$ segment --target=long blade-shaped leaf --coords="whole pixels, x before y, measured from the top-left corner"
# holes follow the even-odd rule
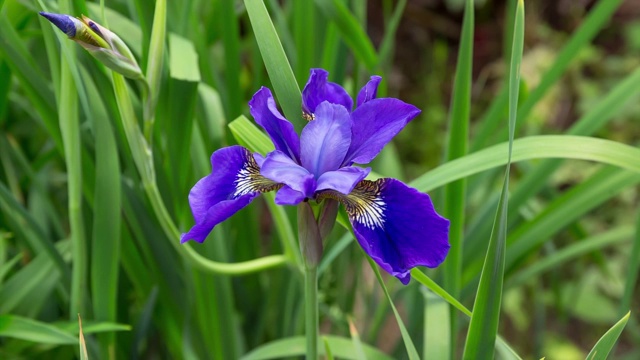
[[[614,141],[582,136],[556,135],[545,135],[543,136],[534,136],[518,139],[513,142],[512,162],[543,158],[553,158],[576,159],[592,161],[608,164],[636,172],[640,172],[640,164],[637,160],[640,156],[640,149]],[[425,193],[438,188],[452,181],[485,171],[506,164],[508,159],[506,151],[509,143],[502,143],[444,164],[428,172],[411,182],[410,185]]]
[[[629,312],[622,318],[605,333],[598,341],[594,347],[586,357],[587,360],[606,360],[609,353],[612,349],[630,317],[630,312]]]
[[[364,63],[368,71],[373,71],[378,64],[378,59],[374,48],[369,38],[354,15],[350,13],[343,1],[337,0],[316,0],[315,3],[321,9],[325,16],[335,24],[340,32],[344,41],[348,44],[357,59]]]
[[[305,338],[303,336],[280,339],[261,346],[241,358],[241,360],[261,360],[286,358],[305,354]],[[329,335],[323,337],[323,341],[330,346],[332,355],[344,359],[351,359],[356,360],[355,349],[352,340],[347,338]],[[369,345],[363,344],[364,353],[369,360],[387,360],[392,358]],[[320,355],[324,355],[325,347],[319,347]]]
[[[414,360],[414,359],[419,360],[420,358],[418,353],[399,313],[396,308],[390,295],[385,285],[377,265],[371,258],[367,257],[371,267],[373,270],[379,283],[383,290],[390,304],[392,309],[401,333],[403,341],[407,351],[409,359]]]
[[[5,314],[0,316],[0,336],[32,341],[42,344],[55,344],[59,345],[76,344],[78,340],[74,336],[59,329],[54,326],[38,321],[18,316]]]
[[[516,8],[509,78],[509,148],[506,172],[502,191],[491,237],[480,279],[464,351],[463,358],[467,359],[484,358],[489,359],[494,357],[494,347],[498,331],[504,276],[507,228],[508,198],[508,191],[512,146],[517,112],[520,72],[520,65],[522,57],[524,34],[524,7],[523,0],[519,0]]]
[[[468,148],[468,140],[471,94],[471,84],[473,55],[474,11],[473,1],[467,0],[465,8],[463,24],[451,105],[447,158],[448,162],[466,155]],[[461,179],[447,185],[445,189],[444,216],[450,220],[449,239],[451,246],[448,256],[443,265],[444,277],[444,286],[454,297],[458,296],[461,288],[462,256],[462,243],[464,224],[466,188],[466,179]],[[452,350],[456,348],[457,318],[452,311],[451,322],[451,342]]]
[[[304,124],[301,114],[301,93],[299,89],[293,72],[266,8],[262,0],[245,0],[245,4],[262,57],[280,105],[286,118],[293,123],[297,130],[300,131]]]

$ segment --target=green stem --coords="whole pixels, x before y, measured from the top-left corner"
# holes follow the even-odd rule
[[[167,238],[178,253],[199,269],[207,272],[230,275],[239,275],[257,272],[287,264],[290,259],[281,255],[270,256],[243,262],[229,264],[212,261],[200,255],[187,244],[179,244],[180,233],[167,210],[156,183],[151,149],[140,131],[124,79],[120,74],[112,73],[114,89],[126,137],[130,147],[134,161],[140,175],[143,187],[155,214]]]
[[[309,267],[308,265],[305,269],[305,308],[306,350],[307,354],[306,359],[311,360],[316,360],[318,357],[318,336],[319,332],[318,327],[318,312],[317,289],[317,266]]]
[[[87,262],[86,257],[87,249],[82,211],[82,179],[80,130],[77,99],[78,95],[70,67],[75,65],[71,63],[75,57],[71,56],[67,57],[63,56],[61,61],[59,111],[60,127],[64,145],[65,163],[67,168],[68,210],[70,225],[70,236],[72,244],[72,270],[70,308],[69,314],[71,319],[75,319],[78,313],[83,313],[85,308],[87,277]],[[71,9],[69,2],[60,2],[62,11],[67,12]],[[74,49],[67,44],[63,45],[70,54],[74,56]]]

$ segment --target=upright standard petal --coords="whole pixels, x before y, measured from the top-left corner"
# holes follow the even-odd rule
[[[255,93],[249,104],[251,114],[259,125],[263,127],[270,137],[275,146],[276,150],[280,150],[296,161],[299,161],[300,147],[300,140],[292,124],[279,113],[276,104],[271,92],[268,88],[262,87],[259,91]]]
[[[343,165],[349,165],[353,163],[364,164],[369,163],[382,149],[387,143],[405,127],[407,123],[419,114],[420,110],[414,106],[392,98],[379,98],[364,103],[360,106],[351,114],[352,124],[352,137],[350,147],[344,160]]]
[[[282,185],[272,181],[260,175],[260,170],[253,156],[246,148],[239,146],[232,146],[217,150],[211,157],[212,173],[199,181],[192,189],[189,195],[189,202],[196,224],[186,233],[181,236],[181,243],[191,240],[203,242],[214,227],[247,205],[258,195],[263,192],[279,189]]]
[[[362,180],[349,196],[339,198],[344,205],[349,216],[357,240],[367,254],[382,268],[405,284],[409,282],[411,268],[418,266],[436,267],[444,261],[450,246],[448,240],[449,221],[437,214],[428,195],[409,187],[398,180],[386,178],[373,181]]]
[[[307,124],[302,131],[301,138],[301,164],[318,178],[324,172],[336,170],[340,167],[350,145],[351,137],[351,122],[349,113],[343,106],[324,102],[316,108],[316,119]]]
[[[316,181],[314,175],[306,169],[298,164],[281,151],[276,150],[268,154],[262,165],[260,172],[265,177],[275,182],[284,184],[296,191],[300,192],[307,197],[312,197],[316,187]]]
[[[328,82],[328,72],[323,69],[311,69],[309,79],[302,92],[303,114],[306,118],[311,119],[316,112],[317,107],[324,101],[328,101],[329,103],[342,105],[350,112],[353,106],[353,101],[344,88],[337,84],[332,82]]]
[[[369,81],[365,85],[359,92],[357,97],[357,101],[356,103],[358,107],[367,102],[376,98],[378,86],[382,79],[380,76],[371,76]]]

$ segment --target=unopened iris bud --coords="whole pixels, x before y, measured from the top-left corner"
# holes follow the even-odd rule
[[[40,12],[39,14],[44,17],[66,34],[70,39],[75,41],[88,51],[93,56],[109,68],[127,77],[135,79],[139,79],[143,77],[142,73],[131,51],[121,39],[114,33],[88,18],[84,16],[80,19],[73,17],[69,15]]]

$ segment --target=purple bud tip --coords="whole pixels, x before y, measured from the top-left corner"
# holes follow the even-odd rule
[[[45,12],[39,12],[39,14],[49,20],[53,24],[66,34],[66,35],[70,37],[74,37],[76,33],[76,28],[75,23],[69,15],[49,13]]]

